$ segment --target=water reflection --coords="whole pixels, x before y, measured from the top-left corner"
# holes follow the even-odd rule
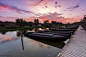
[[[15,41],[19,39],[19,37],[13,36],[14,37],[6,36],[0,36],[1,42],[0,44],[3,44],[8,42]]]
[[[22,48],[24,50],[23,38],[23,31],[21,31],[21,36]]]
[[[21,36],[21,32],[19,30],[17,33],[17,37],[20,37]]]
[[[1,32],[0,33],[4,35],[8,32],[5,31]]]
[[[5,35],[0,34],[0,54],[2,55],[6,55],[6,54],[11,56],[9,57],[56,57],[59,52],[60,52],[62,47],[64,46],[64,42],[56,42],[46,41],[38,39],[34,39],[30,38],[27,37],[22,34],[22,31],[15,31],[11,32],[7,32]]]
[[[62,48],[64,47],[65,43],[62,41],[54,41],[56,42],[52,41],[48,41],[40,39],[31,38],[29,39],[32,39],[36,41],[44,43],[55,47],[63,49]],[[29,38],[30,37],[26,36],[27,37]]]
[[[36,29],[33,31],[38,32],[38,28],[34,28]]]
[[[49,28],[43,28],[45,29],[39,28],[37,29],[40,30],[49,30]]]
[[[31,42],[33,42],[39,45],[39,47],[43,49],[45,46],[48,50],[49,49],[52,47],[50,45],[40,42],[35,40],[31,40]]]

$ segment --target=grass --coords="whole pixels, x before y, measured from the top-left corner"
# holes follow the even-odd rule
[[[0,32],[11,31],[22,30],[20,29],[29,30],[33,30],[33,28],[47,28],[44,26],[34,26],[32,27],[9,27],[5,29],[0,29]],[[68,26],[66,25],[54,25],[50,26],[53,28],[57,28],[57,26],[61,27],[64,26]]]
[[[23,28],[25,30],[32,30],[34,28],[47,28],[44,26],[34,26],[32,27],[23,27],[13,28],[5,29],[1,29],[0,32],[8,31],[12,31],[21,30]]]

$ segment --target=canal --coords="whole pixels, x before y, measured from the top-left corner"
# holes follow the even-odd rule
[[[54,41],[56,42],[52,41],[54,42],[50,41],[46,41],[44,40],[34,39],[30,38],[23,35],[21,37],[21,31],[19,30],[17,31],[12,31],[4,32],[0,32],[0,57],[7,57],[5,56],[10,57],[56,57],[57,55],[61,50],[64,46],[66,44],[62,41]],[[32,31],[34,31],[33,29]]]

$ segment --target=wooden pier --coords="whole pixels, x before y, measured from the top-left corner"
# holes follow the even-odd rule
[[[64,46],[60,54],[55,57],[86,57],[86,32],[80,25],[76,31],[75,31],[74,35],[70,36],[72,37],[70,38],[68,43]]]

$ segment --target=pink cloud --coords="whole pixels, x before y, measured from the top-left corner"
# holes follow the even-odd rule
[[[30,13],[34,13],[33,12],[24,10],[23,9],[19,9],[18,7],[7,5],[9,4],[5,4],[0,2],[0,10],[3,11],[5,11],[9,9],[10,10],[13,12],[20,14],[22,14],[22,12],[30,14]],[[4,10],[4,9],[5,9],[6,10]]]
[[[47,3],[53,0],[39,0],[41,1],[37,0],[35,1],[39,2],[33,5],[36,6],[42,3]]]
[[[0,11],[8,11],[5,9],[0,9]]]

